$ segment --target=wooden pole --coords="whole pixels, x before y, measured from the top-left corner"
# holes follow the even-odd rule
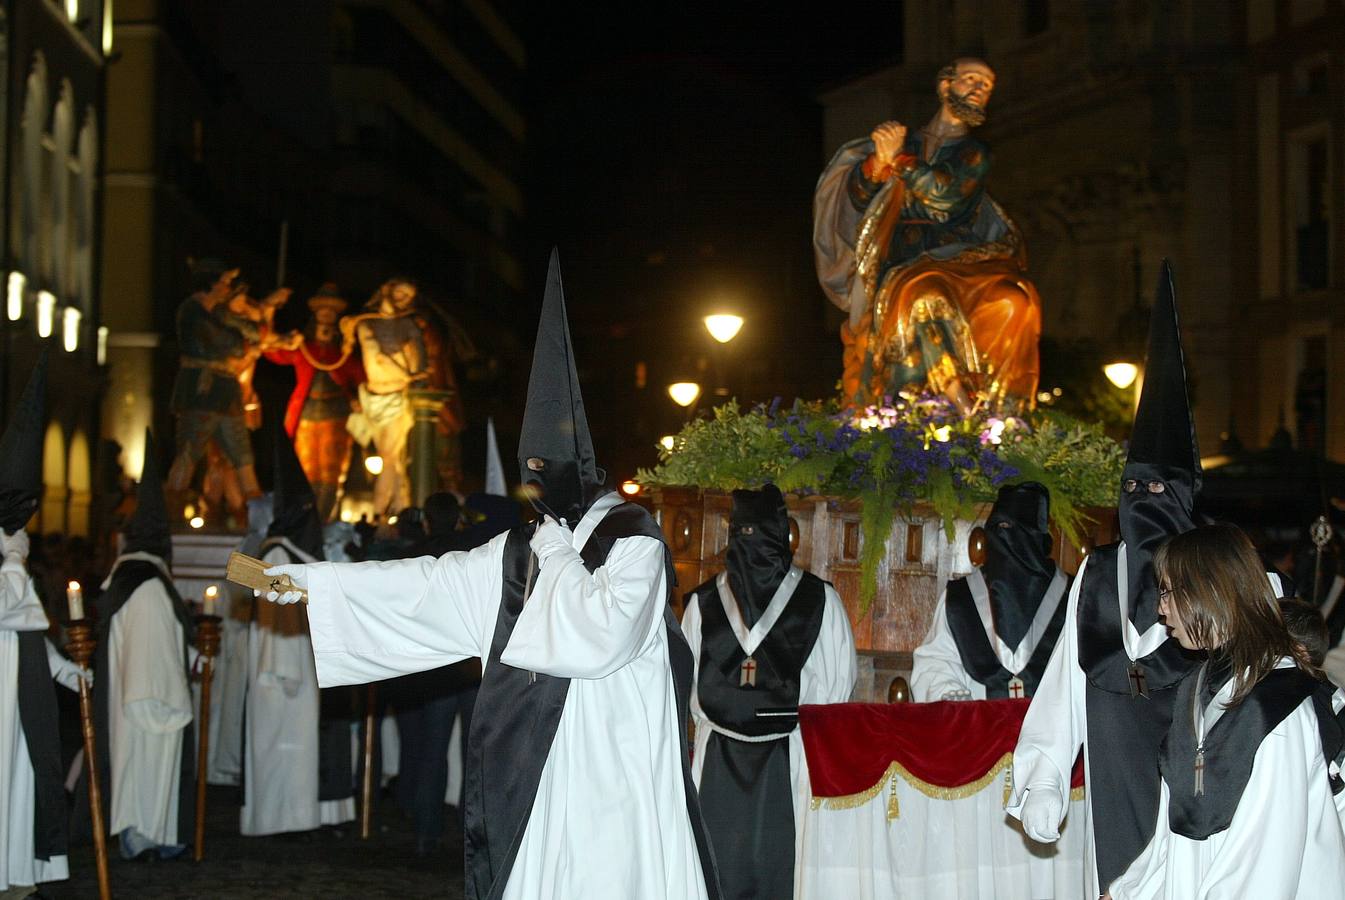
[[[110,878],[108,872],[108,857],[102,799],[99,781],[99,771],[91,692],[86,681],[80,677],[79,686],[80,711],[84,748],[84,761],[88,779],[90,808],[100,900],[111,900]],[[92,625],[85,618],[67,624],[68,642],[66,648],[75,662],[83,668],[90,669],[96,645]]]
[[[202,658],[199,722],[199,739],[196,782],[195,830],[193,848],[193,860],[200,863],[204,856],[204,845],[208,756],[213,660],[219,649],[221,617],[210,615],[197,616],[197,646]]]
[[[374,750],[374,730],[376,722],[377,683],[369,683],[366,687],[364,718],[363,768],[362,787],[362,802],[360,828],[360,839],[369,839],[371,831],[374,776],[373,772]]]

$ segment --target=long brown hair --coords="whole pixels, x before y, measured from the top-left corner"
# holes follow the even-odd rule
[[[1239,528],[1224,523],[1199,527],[1170,539],[1158,551],[1153,562],[1160,585],[1171,590],[1169,601],[1193,641],[1209,652],[1212,658],[1221,658],[1230,663],[1236,687],[1228,706],[1240,704],[1252,687],[1273,670],[1281,658],[1291,658],[1301,670],[1319,680],[1323,674],[1311,661],[1304,646],[1290,637],[1263,564],[1250,540]]]

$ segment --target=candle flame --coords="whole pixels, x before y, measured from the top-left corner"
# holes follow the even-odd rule
[[[214,585],[209,585],[205,590],[205,596],[212,598],[216,597],[218,593],[218,588]]]
[[[73,580],[68,583],[68,590],[77,591],[81,589],[81,586],[79,582]]]

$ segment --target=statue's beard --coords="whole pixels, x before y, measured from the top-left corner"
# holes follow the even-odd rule
[[[955,117],[970,127],[978,127],[986,121],[986,113],[983,107],[974,104],[963,95],[950,88],[947,94],[946,101]]]

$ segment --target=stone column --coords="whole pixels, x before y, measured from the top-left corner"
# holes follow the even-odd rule
[[[425,389],[412,389],[409,393],[414,416],[414,423],[409,446],[409,476],[411,480],[412,503],[417,507],[422,507],[425,499],[439,489],[436,461],[437,419],[442,406],[452,395],[452,391]]]

